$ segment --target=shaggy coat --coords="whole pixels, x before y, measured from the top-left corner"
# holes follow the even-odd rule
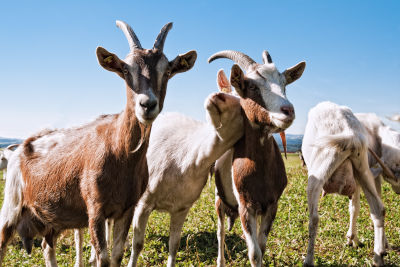
[[[147,185],[148,179],[148,169],[146,155],[152,122],[162,109],[168,81],[172,77],[177,73],[189,70],[196,60],[196,52],[192,51],[169,62],[162,52],[165,39],[168,32],[172,28],[172,23],[165,24],[155,42],[153,49],[143,49],[132,29],[125,22],[117,21],[117,26],[122,29],[129,41],[131,51],[125,60],[121,60],[115,55],[100,47],[96,51],[100,66],[114,72],[125,80],[127,101],[124,111],[119,114],[102,116],[93,122],[80,127],[62,130],[45,130],[27,139],[13,154],[10,160],[9,169],[5,191],[5,200],[1,211],[0,224],[0,266],[5,253],[7,243],[16,229],[20,235],[25,247],[30,254],[34,235],[44,235],[43,247],[47,266],[57,266],[54,246],[58,236],[63,229],[89,227],[91,241],[95,248],[97,266],[109,266],[109,261],[104,232],[105,220],[110,218],[115,220],[114,243],[111,264],[118,267],[122,259],[123,247],[130,225],[134,207]]]
[[[309,240],[306,259],[304,263],[307,267],[314,264],[314,247],[319,219],[318,212],[318,200],[323,187],[331,193],[338,193],[350,196],[355,194],[359,195],[359,190],[357,184],[362,187],[370,207],[371,216],[374,226],[375,239],[374,246],[374,263],[379,266],[383,265],[383,256],[386,250],[386,240],[384,230],[384,207],[375,186],[374,179],[368,165],[368,136],[367,131],[349,108],[329,102],[322,102],[309,111],[302,147],[303,154],[308,170],[308,186],[307,190],[309,217]],[[358,242],[356,236],[350,233],[349,242],[356,246]],[[352,201],[358,202],[360,200],[352,197]],[[355,208],[350,205],[350,211]],[[352,224],[349,228],[354,229]]]

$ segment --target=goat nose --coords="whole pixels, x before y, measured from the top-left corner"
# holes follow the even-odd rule
[[[281,110],[286,116],[293,116],[294,114],[294,110],[293,106],[283,106],[282,105]]]
[[[154,108],[155,110],[155,108],[157,104],[157,100],[153,99],[154,100],[150,100],[142,101],[140,102],[140,106],[145,109],[146,112],[151,112]]]

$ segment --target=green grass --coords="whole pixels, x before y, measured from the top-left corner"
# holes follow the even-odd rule
[[[286,166],[289,181],[284,193],[280,200],[278,213],[267,243],[267,250],[264,256],[264,263],[271,266],[301,266],[305,255],[308,236],[308,217],[306,193],[307,177],[307,170],[302,168],[296,154],[289,154]],[[348,227],[348,198],[336,195],[328,195],[320,201],[320,224],[315,248],[316,264],[322,266],[372,266],[373,250],[373,228],[365,198],[362,195],[360,216],[358,221],[359,237],[365,246],[360,248],[353,248],[346,245],[346,234]],[[189,214],[184,225],[180,247],[177,257],[177,266],[207,266],[216,264],[217,252],[216,223],[217,219],[214,210],[214,184],[210,188],[207,184],[200,198],[194,205]],[[139,266],[163,266],[167,264],[168,249],[169,215],[157,212],[153,212],[148,223],[144,248],[139,261]],[[400,199],[385,182],[382,192],[387,213],[385,222],[386,232],[389,242],[393,248],[384,259],[389,266],[400,266],[399,248],[400,244],[400,221],[399,217]],[[246,244],[240,237],[242,233],[238,219],[232,231],[227,233],[225,253],[227,264],[233,266],[249,266]],[[41,248],[36,246],[30,256],[21,248],[21,244],[17,236],[10,245],[5,259],[4,266],[44,266]],[[73,265],[75,253],[73,239],[73,235],[68,235],[59,240],[57,247],[57,259],[60,266],[69,266]],[[86,265],[90,255],[89,236],[86,232],[84,251]],[[127,264],[131,252],[126,249],[123,265]],[[4,181],[0,180],[0,192],[3,192]],[[1,202],[4,194],[0,194]]]

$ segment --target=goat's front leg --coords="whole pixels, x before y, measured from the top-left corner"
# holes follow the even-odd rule
[[[53,232],[47,235],[46,235],[42,242],[42,245],[43,251],[46,267],[57,267],[56,254],[56,243],[57,241],[58,233]]]
[[[111,248],[112,242],[112,233],[113,223],[113,219],[109,218],[111,219],[107,219],[105,225],[106,233],[105,231],[106,237],[107,247],[110,248]]]
[[[12,226],[7,225],[7,222],[3,222],[4,218],[5,217],[1,218],[0,219],[1,226],[0,233],[0,266],[2,266],[3,259],[7,250],[7,246],[9,241],[12,237],[14,233],[15,229],[15,225],[10,225]],[[3,214],[4,213],[0,214],[3,215]]]
[[[239,205],[239,212],[241,223],[242,229],[245,237],[248,250],[248,256],[252,267],[262,267],[262,255],[261,250],[258,244],[257,229],[257,220],[255,211],[250,210],[244,205],[241,202]]]
[[[270,204],[268,207],[266,214],[262,216],[258,236],[258,243],[261,250],[262,256],[263,256],[265,252],[267,239],[273,223],[275,219],[277,211],[278,205],[277,201],[276,203]]]
[[[83,236],[84,230],[82,229],[74,229],[74,234],[75,246],[76,254],[74,267],[83,267],[83,253],[82,249],[83,241]]]
[[[215,206],[218,218],[218,227],[217,231],[218,247],[218,251],[217,266],[220,267],[224,267],[225,265],[224,249],[225,243],[225,214],[224,205],[222,201],[218,196],[216,193],[215,198]]]
[[[144,202],[144,198],[142,198],[143,201],[139,201],[139,203],[136,208],[134,212],[133,221],[133,236],[131,252],[130,261],[129,259],[128,267],[133,267],[137,265],[138,258],[142,249],[143,249],[145,232],[148,219],[153,209],[153,207],[146,205]]]
[[[180,243],[181,233],[184,222],[189,210],[189,208],[182,211],[172,214],[171,213],[170,227],[169,248],[169,254],[168,258],[167,267],[170,267],[175,266],[176,256]]]
[[[120,266],[122,259],[125,246],[125,244],[131,223],[133,215],[133,211],[134,209],[133,207],[127,211],[123,216],[117,220],[114,220],[113,243],[112,255],[111,260],[111,266]]]
[[[359,214],[360,208],[360,187],[357,183],[355,191],[350,200],[349,203],[350,223],[348,231],[346,236],[348,240],[348,245],[352,245],[353,247],[357,247],[361,244],[357,236],[357,218]]]
[[[89,229],[91,237],[91,243],[94,247],[95,252],[96,256],[95,259],[97,267],[102,267],[109,266],[109,261],[108,257],[107,244],[105,238],[105,217],[98,212],[89,212]]]

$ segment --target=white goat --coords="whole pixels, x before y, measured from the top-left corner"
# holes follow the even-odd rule
[[[370,169],[375,179],[376,190],[380,196],[381,194],[381,181],[380,174],[388,182],[390,183],[394,191],[398,194],[400,194],[400,133],[387,126],[373,113],[359,113],[355,115],[367,131],[369,151],[370,151],[368,159]],[[348,239],[348,243],[354,246],[358,246],[360,243],[357,237],[356,220],[358,216],[360,208],[360,190],[357,188],[350,200],[349,210],[350,212],[350,226],[347,235]]]
[[[149,168],[149,184],[135,210],[133,222],[133,229],[134,233],[131,258],[128,266],[136,266],[139,254],[143,247],[145,229],[149,215],[154,210],[169,212],[171,217],[170,226],[169,253],[167,266],[174,266],[176,254],[179,247],[182,226],[189,211],[194,202],[198,199],[202,190],[206,183],[211,165],[243,135],[243,123],[240,104],[237,97],[223,93],[216,93],[209,96],[205,102],[209,124],[196,121],[179,114],[169,114],[161,116],[155,121],[153,125],[147,157],[153,160],[148,162]]]
[[[0,151],[0,170],[3,170],[3,180],[7,179],[6,178],[6,171],[8,163],[8,160],[13,152],[19,145],[17,144],[12,144],[5,148],[4,150]]]
[[[388,118],[393,121],[400,122],[400,114],[396,114],[394,115],[390,117]]]
[[[354,179],[362,188],[369,204],[375,233],[374,244],[374,263],[379,266],[384,265],[383,257],[386,250],[386,239],[384,231],[384,207],[375,187],[374,180],[368,164],[368,138],[366,129],[354,115],[350,109],[344,106],[340,106],[330,102],[322,102],[310,110],[303,140],[302,151],[308,170],[308,186],[307,190],[309,217],[309,242],[304,265],[309,266],[314,264],[314,247],[319,219],[318,212],[318,200],[323,187],[327,188],[329,192],[336,192],[350,196],[357,190],[358,186],[353,186]]]

